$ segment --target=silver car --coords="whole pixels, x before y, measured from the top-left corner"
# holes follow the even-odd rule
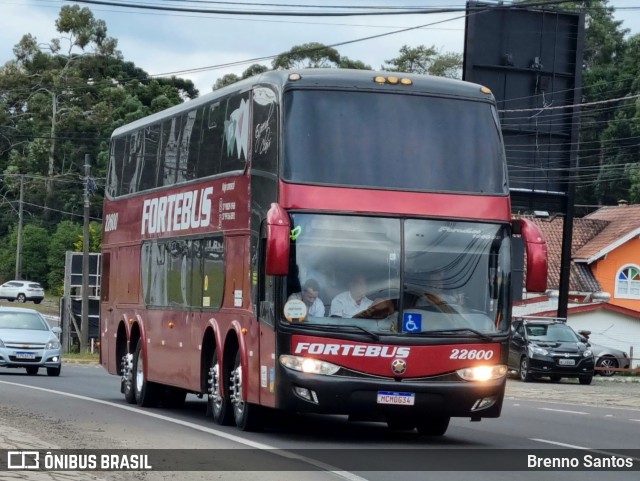
[[[615,375],[617,371],[613,370],[607,370],[605,368],[616,369],[619,368],[626,369],[630,368],[631,361],[626,352],[618,349],[612,348],[597,344],[592,343],[589,339],[591,331],[585,330],[581,330],[577,333],[587,339],[596,361],[595,368],[604,368],[604,370],[595,369],[595,374],[609,377]]]
[[[5,307],[0,307],[0,367],[19,368],[26,368],[27,374],[36,375],[41,367],[46,367],[48,376],[59,376],[61,371],[61,345],[57,336],[62,330],[58,327],[51,328],[48,323],[39,312],[32,309]]]
[[[609,368],[611,369],[622,368],[630,368],[630,360],[626,352],[616,349],[596,344],[590,343],[591,349],[596,359],[596,368]],[[595,373],[604,376],[611,376],[615,375],[617,371],[611,370],[599,370],[595,369]]]
[[[16,301],[20,303],[23,303],[27,301],[32,301],[36,304],[40,304],[44,298],[45,295],[44,290],[40,284],[36,282],[19,280],[12,280],[0,285],[0,299],[6,299],[11,302]]]

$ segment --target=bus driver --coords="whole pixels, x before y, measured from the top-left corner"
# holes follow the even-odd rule
[[[367,309],[373,304],[373,301],[366,297],[367,285],[365,277],[361,274],[357,274],[352,279],[349,285],[349,290],[343,292],[335,296],[331,303],[330,314],[331,317],[351,318],[358,313]]]

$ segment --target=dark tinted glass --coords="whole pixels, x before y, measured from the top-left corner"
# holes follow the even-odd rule
[[[109,196],[116,197],[162,187],[180,184],[196,179],[230,172],[243,171],[249,155],[250,123],[249,92],[243,92],[219,100],[188,112],[173,116],[112,139],[111,145],[107,192]],[[272,157],[276,159],[277,151],[274,146]],[[277,120],[274,115],[273,122]]]
[[[285,98],[284,158],[283,178],[294,182],[363,186],[377,188],[484,193],[491,194],[507,192],[504,152],[492,105],[484,102],[436,97],[367,92],[323,91],[300,91],[289,91]]]

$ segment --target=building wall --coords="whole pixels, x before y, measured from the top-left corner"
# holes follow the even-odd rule
[[[624,314],[602,309],[592,311],[575,313],[569,313],[568,319],[568,323],[575,331],[586,330],[591,331],[590,340],[593,343],[614,348],[624,351],[629,355],[632,346],[633,348],[633,354],[632,367],[636,367],[640,366],[640,319],[632,318]]]
[[[611,299],[608,303],[635,310],[640,311],[640,300],[622,299],[615,297],[615,282],[618,271],[624,266],[630,264],[634,264],[640,267],[640,239],[633,239],[607,254],[603,259],[598,261],[591,266],[594,275],[600,283],[604,291],[611,294]]]

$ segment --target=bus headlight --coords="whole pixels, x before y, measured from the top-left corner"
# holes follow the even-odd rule
[[[481,382],[499,379],[507,375],[507,366],[503,365],[494,365],[492,366],[478,366],[461,369],[457,371],[458,376],[467,381],[477,381]]]
[[[336,373],[340,368],[340,366],[327,362],[315,359],[289,355],[281,355],[279,359],[281,364],[285,367],[294,370],[310,374],[314,374],[331,375]]]

